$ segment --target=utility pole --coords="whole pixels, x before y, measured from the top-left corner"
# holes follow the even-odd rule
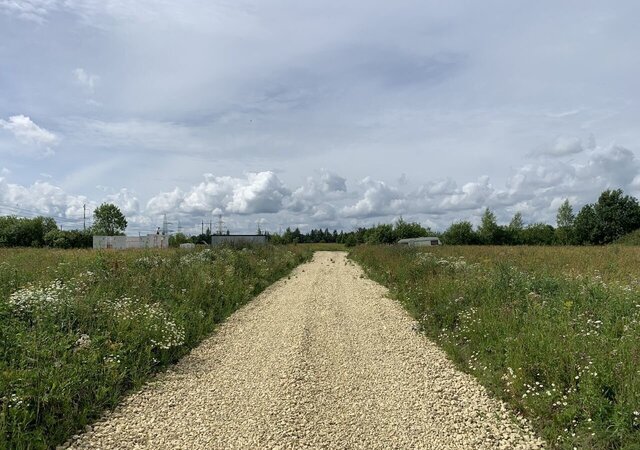
[[[221,235],[223,234],[223,226],[224,222],[222,219],[222,214],[219,214],[218,217],[218,234]]]
[[[83,204],[83,230],[86,231],[86,204]]]
[[[202,220],[201,227],[201,234],[204,235],[204,220]]]

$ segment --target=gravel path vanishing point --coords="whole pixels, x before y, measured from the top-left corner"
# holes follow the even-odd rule
[[[208,339],[171,369],[125,400],[122,405],[70,444],[73,449],[255,449],[263,448],[462,449],[542,449],[545,443],[524,426],[518,424],[503,404],[489,397],[484,389],[470,376],[458,371],[441,350],[415,330],[415,323],[396,301],[388,299],[384,287],[364,277],[362,270],[339,252],[317,252],[311,262],[298,267],[288,279],[282,279],[231,317]]]

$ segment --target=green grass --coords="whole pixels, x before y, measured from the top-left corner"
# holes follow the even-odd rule
[[[297,245],[304,247],[313,251],[346,251],[347,249],[344,244],[336,243],[306,243]]]
[[[349,255],[363,265],[370,276],[390,288],[392,293],[419,320],[424,332],[439,344],[462,369],[472,374],[496,396],[506,401],[519,414],[527,418],[552,447],[566,449],[639,449],[640,442],[640,252],[630,247],[447,247],[424,249],[372,246],[359,246]]]
[[[636,230],[632,232],[623,236],[614,242],[614,244],[626,245],[631,246],[636,246],[640,245],[640,230]]]
[[[191,252],[182,250],[97,252],[87,250],[63,251],[40,249],[0,249],[0,448],[38,449],[54,447],[116,405],[124,394],[139,387],[151,376],[179,359],[211,333],[220,322],[270,284],[310,257],[311,250],[302,246],[258,246],[242,250],[223,248]]]

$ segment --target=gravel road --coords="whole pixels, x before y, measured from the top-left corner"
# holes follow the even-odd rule
[[[311,262],[298,267],[288,279],[281,280],[235,314],[212,336],[171,369],[125,400],[121,406],[67,446],[79,449],[192,449],[315,448],[410,449],[526,449],[543,448],[545,444],[524,425],[517,422],[501,403],[488,397],[484,389],[471,377],[457,370],[440,349],[415,331],[415,324],[398,303],[385,297],[386,289],[363,276],[363,271],[340,252],[317,252]]]

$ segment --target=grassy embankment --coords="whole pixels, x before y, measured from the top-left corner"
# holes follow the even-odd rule
[[[125,393],[140,386],[153,374],[175,362],[214,330],[216,325],[270,284],[312,255],[310,250],[300,246],[278,246],[239,250],[223,249],[190,251],[123,251],[119,252],[63,251],[40,249],[0,249],[0,448],[45,448],[57,445],[100,416],[103,411],[114,406]]]
[[[423,250],[392,247],[362,246],[352,250],[351,257],[362,264],[371,277],[389,287],[391,291],[420,322],[425,333],[439,344],[462,369],[475,375],[483,385],[532,422],[553,447],[565,449],[640,449],[640,250],[624,247],[446,247]]]

